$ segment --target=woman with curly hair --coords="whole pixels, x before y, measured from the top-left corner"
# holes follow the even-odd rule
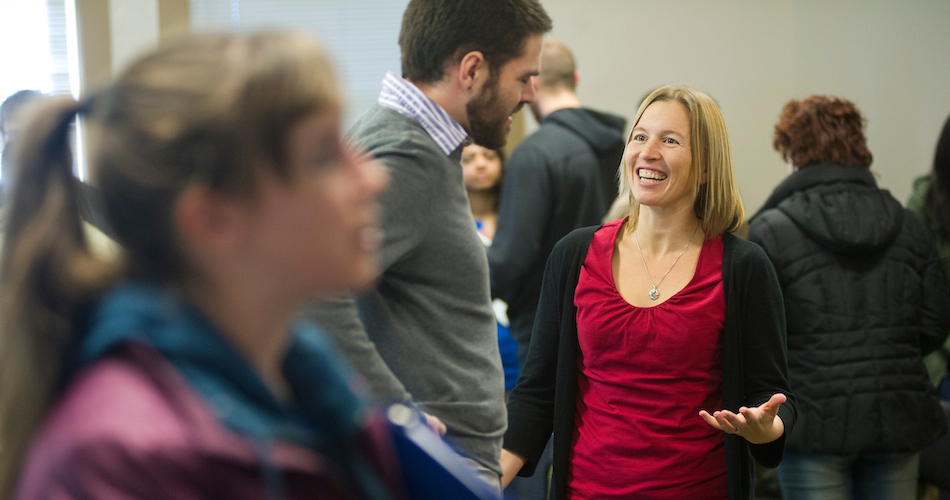
[[[773,145],[788,163],[792,174],[776,188],[761,210],[751,220],[749,239],[761,245],[775,266],[782,284],[787,319],[789,378],[799,405],[798,423],[788,437],[785,458],[777,471],[785,500],[821,498],[915,498],[919,452],[944,432],[943,414],[920,358],[941,345],[950,327],[950,294],[927,227],[887,192],[878,188],[869,167],[872,161],[863,132],[865,120],[853,102],[833,96],[812,96],[786,103],[775,129]]]

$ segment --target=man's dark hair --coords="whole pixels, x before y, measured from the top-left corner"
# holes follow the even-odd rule
[[[549,32],[553,23],[538,0],[411,0],[404,14],[399,40],[402,56],[402,73],[404,78],[413,82],[433,83],[441,79],[447,66],[460,60],[465,54],[476,50],[483,54],[493,73],[507,62],[521,55],[529,36]]]

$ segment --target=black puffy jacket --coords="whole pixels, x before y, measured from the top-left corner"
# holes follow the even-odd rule
[[[923,223],[884,190],[879,189],[869,169],[822,164],[800,169],[780,184],[751,222],[749,238],[763,247],[777,270],[783,289],[787,319],[789,374],[792,389],[797,398],[799,417],[786,445],[800,451],[825,454],[918,452],[947,430],[938,401],[920,358],[940,346],[950,330],[950,292],[929,233]]]

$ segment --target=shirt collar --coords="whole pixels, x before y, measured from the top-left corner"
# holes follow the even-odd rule
[[[413,84],[392,72],[388,72],[383,81],[382,89],[378,98],[378,105],[393,110],[418,122],[434,140],[445,154],[449,155],[468,139],[468,133],[442,107]]]

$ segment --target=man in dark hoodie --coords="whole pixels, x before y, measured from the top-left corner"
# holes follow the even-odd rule
[[[492,279],[492,295],[507,301],[512,336],[519,345],[519,359],[524,363],[540,293],[544,266],[554,245],[573,229],[599,223],[617,194],[616,172],[623,153],[625,118],[583,108],[575,92],[579,76],[572,53],[563,43],[547,39],[542,47],[540,75],[536,79],[536,101],[529,106],[540,123],[539,130],[527,138],[515,149],[505,167],[505,175],[500,201],[497,231],[488,255]]]
[[[518,345],[519,364],[524,364],[541,290],[544,267],[555,244],[573,229],[600,223],[618,191],[616,172],[624,150],[624,118],[582,107],[575,91],[579,76],[572,53],[563,43],[548,39],[542,45],[540,75],[534,79],[536,98],[529,106],[541,128],[517,146],[506,164],[500,199],[497,230],[488,254],[492,280],[492,295],[507,301],[511,335]],[[538,473],[529,478],[516,478],[507,489],[518,497],[530,500],[547,498],[546,474]],[[550,465],[551,452],[550,443],[545,450],[540,468]]]
[[[798,421],[786,442],[785,456],[777,471],[785,499],[830,498],[915,498],[919,452],[945,432],[944,416],[920,358],[942,344],[950,327],[950,292],[927,227],[885,190],[879,189],[869,168],[872,160],[863,131],[864,120],[854,103],[837,97],[812,96],[786,105],[775,128],[774,146],[789,163],[792,174],[780,184],[751,222],[749,239],[761,245],[774,265],[782,285],[787,321],[788,376],[799,407]]]

